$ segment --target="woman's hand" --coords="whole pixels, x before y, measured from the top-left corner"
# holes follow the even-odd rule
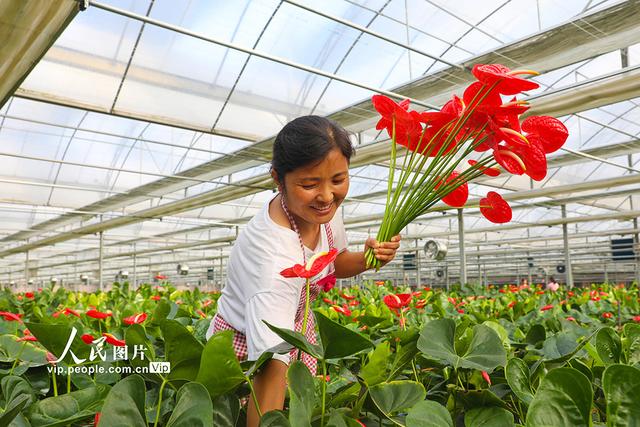
[[[395,258],[398,249],[400,246],[401,235],[396,235],[392,237],[390,242],[385,242],[379,243],[375,238],[371,237],[366,240],[365,245],[365,253],[367,248],[370,248],[374,250],[375,258],[382,262],[381,267],[385,265]]]

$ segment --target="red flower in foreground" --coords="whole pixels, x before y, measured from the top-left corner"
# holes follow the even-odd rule
[[[469,165],[470,165],[477,168],[484,174],[491,177],[496,177],[500,175],[500,169],[499,169],[495,167],[486,167],[482,165],[476,165],[479,163],[475,160],[472,159],[468,160]]]
[[[517,76],[521,74],[535,75],[539,74],[529,70],[511,70],[506,66],[499,64],[476,64],[472,70],[473,75],[482,83],[488,86],[496,85],[495,90],[501,94],[506,95],[514,95],[524,91],[535,89],[540,86],[534,81],[523,79]]]
[[[491,381],[489,374],[485,371],[481,371],[483,379],[490,385],[492,384]]]
[[[383,298],[383,302],[391,309],[399,309],[403,307],[408,306],[412,298],[412,294],[408,294],[391,294],[387,295]]]
[[[106,319],[107,317],[111,317],[112,315],[111,313],[101,312],[94,309],[92,309],[84,313],[88,316],[97,319]]]
[[[113,335],[109,333],[103,333],[102,335],[106,338],[106,342],[115,346],[125,346],[126,344],[124,340],[120,340],[118,339]]]
[[[632,320],[635,322],[640,323],[640,315],[635,315],[637,316],[633,316]]]
[[[0,311],[0,316],[2,316],[3,317],[5,321],[13,321],[22,322],[21,318],[23,314],[16,314],[4,311]]]
[[[468,186],[467,182],[465,182],[458,178],[460,174],[456,171],[453,171],[449,177],[444,181],[444,185],[454,185],[455,188],[451,190],[447,190],[448,192],[447,196],[442,197],[442,201],[446,204],[452,207],[463,207],[466,202],[468,198]],[[437,184],[435,187],[436,190],[441,186],[442,182]]]
[[[335,274],[330,274],[321,279],[317,282],[317,285],[322,287],[324,292],[328,292],[329,291],[335,286],[336,282],[336,278]]]
[[[516,304],[517,302],[515,301],[513,301],[508,304],[508,308],[513,308]]]
[[[102,412],[98,412],[95,414],[94,421],[94,427],[98,427],[99,421],[100,421],[101,413]]]
[[[126,324],[130,325],[143,323],[147,318],[147,314],[145,313],[141,313],[134,315],[124,318],[123,321]]]
[[[333,305],[332,308],[334,310],[339,313],[344,315],[348,317],[352,314],[350,310],[346,307],[341,307],[337,305]]]
[[[28,329],[24,329],[23,334],[24,336],[20,338],[17,339],[17,341],[30,341],[35,342],[33,341],[38,341],[36,337],[32,335]]]
[[[158,295],[154,295],[149,298],[152,300],[157,301],[161,299],[162,298]]]
[[[603,318],[606,319],[611,319],[613,317],[612,313],[608,312],[604,312],[602,315]]]
[[[35,297],[33,292],[25,292],[24,296],[30,299],[34,299],[34,297]]]
[[[335,303],[335,302],[328,298],[324,297],[323,299],[322,297],[323,302],[324,302],[330,305],[334,305]]]
[[[95,339],[92,335],[88,334],[83,334],[81,337],[82,341],[87,344],[91,344]]]
[[[332,248],[329,252],[322,252],[317,254],[310,258],[306,265],[297,264],[292,267],[282,270],[280,273],[283,277],[290,278],[296,277],[307,278],[307,279],[315,276],[323,270],[336,259],[338,252],[336,248]]]
[[[213,301],[209,299],[210,300],[206,300],[202,305],[203,308],[205,308],[214,303],[213,302]]]
[[[512,212],[511,208],[501,195],[495,192],[490,191],[485,198],[480,199],[480,210],[484,217],[494,223],[504,223],[509,222],[512,218]]]
[[[549,304],[550,305],[546,305],[539,310],[544,311],[545,311],[549,310],[553,308],[553,305]]]
[[[340,293],[340,296],[345,299],[348,300],[353,300],[357,297],[350,295],[349,295],[343,292],[344,293]]]
[[[425,298],[417,301],[415,305],[416,308],[423,308],[425,307],[427,303],[427,299]]]

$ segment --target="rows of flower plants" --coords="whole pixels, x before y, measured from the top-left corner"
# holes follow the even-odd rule
[[[263,414],[262,426],[456,426],[640,426],[640,302],[637,286],[594,285],[587,289],[546,291],[540,287],[463,287],[447,293],[439,289],[396,287],[384,282],[368,282],[352,288],[334,288],[323,294],[314,307],[320,344],[310,344],[300,333],[271,327],[287,342],[319,359],[319,376],[313,377],[302,363],[294,360],[288,371],[288,394],[285,410]],[[0,295],[0,426],[224,426],[245,425],[242,403],[251,392],[251,377],[268,355],[255,362],[239,362],[234,354],[230,332],[221,332],[206,342],[205,334],[220,294],[145,285],[134,291],[116,284],[109,292],[93,294],[48,288],[16,295],[5,288]],[[170,369],[149,371],[149,362],[170,362]]]

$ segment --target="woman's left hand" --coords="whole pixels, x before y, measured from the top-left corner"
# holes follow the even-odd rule
[[[365,250],[368,248],[373,248],[375,256],[383,265],[385,265],[395,258],[397,250],[400,246],[401,235],[396,235],[391,238],[391,241],[379,243],[375,238],[371,237],[366,240],[365,245]]]

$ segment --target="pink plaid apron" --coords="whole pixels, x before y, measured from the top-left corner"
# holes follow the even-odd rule
[[[248,354],[247,347],[246,334],[236,330],[220,316],[216,314],[214,317],[213,333],[224,330],[232,330],[235,332],[233,344],[236,355],[240,361],[246,360]],[[306,294],[306,289],[304,285],[301,290],[298,307],[296,313],[294,331],[301,332],[303,323]],[[315,319],[313,314],[310,310],[307,322],[307,328],[305,336],[310,343],[317,344],[315,329]],[[300,359],[308,368],[312,375],[316,376],[317,366],[317,360],[310,355],[303,352]],[[310,284],[310,304],[314,301],[322,289],[322,286],[317,285],[317,281]],[[329,246],[333,249],[334,241],[332,231],[328,223],[325,223],[325,229]],[[291,361],[298,359],[298,350],[295,349],[290,352]],[[333,263],[329,267],[329,275],[334,274],[335,270]],[[298,228],[294,226],[296,233]],[[289,215],[287,211],[285,207],[285,211]]]

